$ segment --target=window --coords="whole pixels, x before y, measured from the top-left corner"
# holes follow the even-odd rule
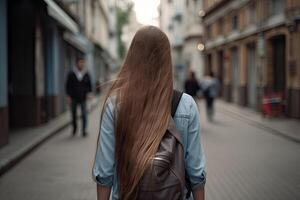
[[[207,63],[206,74],[207,74],[212,71],[212,54],[208,54],[207,57]]]
[[[208,25],[206,29],[207,29],[207,39],[211,39],[212,35],[211,25]]]
[[[285,0],[269,0],[269,7],[270,15],[276,15],[284,12],[285,8]]]
[[[111,6],[110,5],[109,10],[112,14],[114,12],[114,8],[115,7]]]
[[[173,20],[178,21],[180,23],[182,20],[182,14],[181,13],[177,13],[173,16]]]
[[[256,5],[257,4],[253,3],[249,5],[248,14],[248,24],[255,24],[256,22]]]
[[[232,16],[232,31],[239,29],[238,28],[238,17],[236,14]]]
[[[109,31],[109,35],[108,33],[109,37],[110,38],[114,38],[115,34],[114,31],[110,30]]]
[[[220,18],[218,21],[217,26],[218,24],[218,30],[217,34],[219,35],[223,35],[224,33],[224,22],[223,18]]]

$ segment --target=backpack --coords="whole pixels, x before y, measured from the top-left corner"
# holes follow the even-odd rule
[[[153,159],[152,165],[146,170],[138,186],[137,199],[140,200],[182,200],[186,197],[188,199],[190,195],[191,191],[191,185],[187,174],[185,168],[185,163],[183,145],[181,134],[177,130],[173,119],[180,100],[183,93],[178,91],[174,90],[173,94],[171,114],[172,116],[169,123],[168,128],[160,143],[159,147]],[[187,192],[185,195],[185,190],[187,187]]]

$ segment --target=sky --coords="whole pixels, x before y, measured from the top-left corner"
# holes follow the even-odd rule
[[[132,0],[134,3],[134,10],[136,14],[137,20],[140,23],[144,25],[153,25],[157,26],[159,25],[158,18],[159,16],[158,7],[160,3],[160,0]]]

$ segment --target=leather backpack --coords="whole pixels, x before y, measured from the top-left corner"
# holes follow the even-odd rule
[[[140,200],[182,200],[189,197],[191,192],[191,185],[185,169],[185,163],[183,145],[182,139],[181,135],[176,128],[173,118],[183,93],[178,91],[174,90],[173,94],[171,114],[172,116],[169,123],[168,128],[165,133],[162,140],[149,168],[145,172],[138,186],[137,199]]]

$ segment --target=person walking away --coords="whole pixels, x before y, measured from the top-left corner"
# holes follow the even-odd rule
[[[76,63],[76,65],[69,73],[67,77],[66,87],[67,99],[71,107],[72,120],[72,124],[73,128],[72,135],[75,136],[77,129],[77,108],[79,105],[81,110],[82,128],[82,136],[87,136],[87,131],[86,133],[87,125],[87,101],[86,103],[88,94],[92,91],[91,84],[91,80],[89,75],[85,68],[85,62],[83,59],[79,58]]]
[[[210,71],[209,75],[204,77],[203,81],[201,81],[201,86],[205,100],[206,104],[206,109],[207,119],[212,122],[213,121],[214,113],[215,113],[214,106],[214,99],[218,96],[219,86],[218,80],[214,77],[214,73]]]
[[[170,44],[166,34],[156,27],[152,26],[146,26],[137,31],[133,39],[122,67],[111,87],[103,106],[98,142],[92,174],[97,186],[97,200],[181,200],[185,199],[204,200],[205,170],[205,159],[201,144],[199,114],[196,103],[190,95],[173,90],[173,79]],[[191,192],[185,193],[185,188],[192,192],[192,196],[188,197]]]
[[[185,91],[186,93],[190,95],[196,100],[197,98],[197,94],[200,89],[200,86],[198,81],[196,77],[194,72],[192,71],[189,72],[188,80],[187,78],[184,85]]]

